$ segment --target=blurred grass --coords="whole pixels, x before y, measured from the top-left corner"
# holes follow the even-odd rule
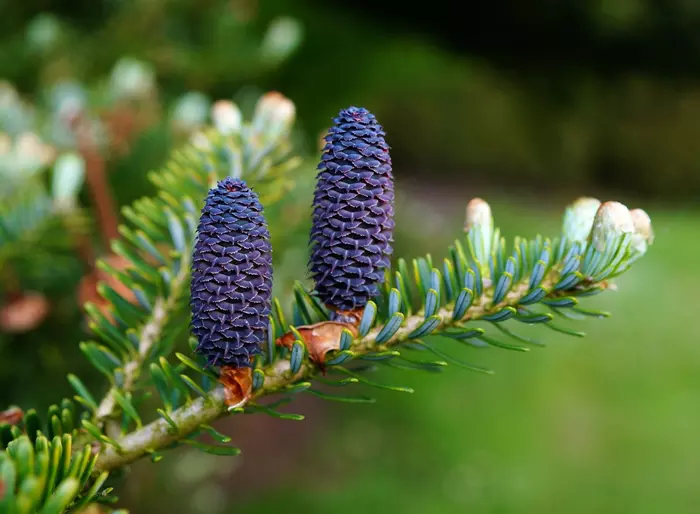
[[[618,281],[619,291],[592,298],[586,304],[614,313],[611,319],[579,322],[588,337],[575,340],[548,330],[519,326],[519,333],[538,332],[549,348],[535,348],[527,354],[491,349],[483,351],[453,346],[456,354],[497,371],[490,377],[450,367],[443,375],[383,371],[375,378],[416,388],[416,394],[379,393],[377,406],[331,405],[322,438],[313,444],[316,451],[299,462],[294,475],[228,512],[345,513],[355,512],[446,513],[550,513],[631,512],[643,514],[696,512],[700,496],[697,479],[700,474],[698,427],[700,423],[700,373],[700,329],[697,312],[700,277],[696,267],[700,246],[700,213],[649,209],[658,238],[648,255]],[[497,221],[508,237],[527,230],[556,234],[562,205],[553,210],[541,203],[489,196]],[[423,246],[426,250],[442,248],[461,227],[461,204],[430,201],[444,210],[441,214],[424,212],[412,201],[399,207],[399,226],[413,226],[410,217],[423,218]],[[426,229],[433,235],[429,244],[425,242]]]

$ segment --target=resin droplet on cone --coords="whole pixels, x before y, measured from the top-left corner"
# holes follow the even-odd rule
[[[384,270],[389,266],[392,249],[394,222],[394,189],[389,148],[384,138],[385,133],[372,114],[364,108],[351,107],[340,111],[326,137],[314,193],[309,269],[314,280],[316,293],[323,303],[336,311],[351,311],[361,308],[379,292],[379,284],[384,280]]]
[[[190,305],[192,313],[192,331],[198,340],[197,352],[205,355],[209,364],[237,368],[251,366],[251,358],[261,351],[261,344],[265,340],[271,304],[272,278],[272,262],[270,238],[262,207],[257,196],[242,180],[226,178],[209,191],[200,219],[193,257]]]

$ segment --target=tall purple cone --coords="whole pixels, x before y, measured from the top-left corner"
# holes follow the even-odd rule
[[[271,306],[272,276],[272,262],[270,238],[262,207],[257,196],[242,180],[226,178],[210,190],[201,213],[193,256],[190,304],[192,315],[191,329],[198,340],[197,352],[204,355],[210,365],[237,367],[251,367],[251,357],[259,353],[266,334]]]
[[[368,301],[379,293],[379,284],[384,280],[384,270],[389,266],[392,249],[394,221],[394,190],[391,160],[383,129],[377,122],[375,116],[364,108],[350,107],[339,112],[325,138],[326,142],[318,168],[317,183],[314,198],[310,243],[311,249],[309,268],[315,283],[315,292],[326,305],[338,311],[349,311],[364,307]]]

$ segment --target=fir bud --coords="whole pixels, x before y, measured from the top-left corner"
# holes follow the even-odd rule
[[[634,228],[634,233],[632,237],[631,246],[632,251],[640,257],[645,254],[649,246],[654,243],[654,234],[650,217],[648,215],[644,210],[638,208],[630,211],[632,217]]]
[[[225,178],[210,190],[201,213],[193,256],[190,305],[192,314],[191,328],[198,341],[197,352],[206,356],[209,364],[237,368],[251,366],[251,358],[260,352],[261,344],[265,339],[271,304],[272,278],[272,263],[270,238],[262,207],[256,194],[240,179]]]
[[[212,108],[212,117],[214,125],[219,133],[224,135],[228,135],[239,131],[242,124],[242,115],[240,109],[233,102],[226,100],[220,100],[215,102]]]
[[[590,241],[599,252],[603,252],[607,249],[606,245],[609,240],[615,241],[625,234],[634,232],[634,223],[632,217],[628,208],[619,202],[607,201],[602,204],[598,209],[595,216],[590,236]]]
[[[384,130],[377,122],[375,116],[364,108],[350,107],[340,111],[327,135],[318,174],[313,203],[312,226],[310,237],[311,253],[309,263],[310,272],[315,282],[315,290],[319,298],[328,306],[338,311],[351,311],[361,308],[379,292],[379,284],[384,280],[384,270],[389,266],[392,249],[394,222],[394,189],[391,160]]]
[[[60,210],[69,210],[74,209],[77,205],[77,197],[85,178],[85,162],[81,155],[75,152],[68,152],[59,156],[54,163],[52,182],[52,193],[55,205]]]
[[[294,103],[279,92],[269,92],[262,96],[256,105],[252,124],[256,131],[264,134],[272,139],[276,138],[290,129],[295,119],[296,111]]]
[[[480,198],[474,198],[467,204],[464,230],[472,239],[477,260],[483,264],[488,263],[494,231],[494,221],[491,209],[488,203]]]
[[[591,232],[596,214],[601,204],[598,199],[587,197],[581,197],[567,207],[564,217],[562,232],[564,236],[569,240],[583,242],[587,240]]]
[[[489,204],[481,198],[474,198],[467,204],[464,231],[468,232],[475,227],[484,227],[486,228],[493,227],[493,219],[491,210]]]

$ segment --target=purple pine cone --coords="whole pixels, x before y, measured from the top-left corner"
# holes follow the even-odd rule
[[[226,178],[210,190],[201,214],[193,257],[190,304],[192,315],[191,329],[198,340],[197,352],[205,355],[210,366],[223,365],[237,368],[251,366],[250,358],[261,351],[261,343],[265,340],[271,306],[272,276],[272,262],[270,238],[262,207],[257,196],[242,180]]]
[[[310,238],[311,251],[309,269],[314,280],[316,294],[326,305],[339,311],[349,311],[364,307],[368,301],[379,293],[379,284],[384,280],[384,270],[389,266],[392,249],[394,221],[394,189],[389,148],[384,138],[385,133],[373,114],[363,108],[351,107],[340,111],[327,135],[318,174],[313,206],[312,227]]]

